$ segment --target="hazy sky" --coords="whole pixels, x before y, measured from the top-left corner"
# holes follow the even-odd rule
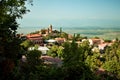
[[[47,25],[51,24],[57,27],[61,26],[62,27],[67,27],[71,26],[71,27],[88,26],[103,26],[107,27],[112,26],[120,26],[120,0],[33,0],[33,6],[27,5],[28,9],[29,9],[32,11],[24,15],[22,20],[19,20],[20,26],[23,27],[28,26],[32,27],[45,26],[49,26]]]

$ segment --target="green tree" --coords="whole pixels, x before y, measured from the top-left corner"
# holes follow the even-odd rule
[[[85,60],[86,63],[91,69],[92,70],[94,71],[100,67],[102,63],[99,58],[100,54],[101,53],[95,53],[95,51],[92,55],[88,55],[86,59]]]
[[[41,29],[41,34],[45,34],[46,33],[46,29]]]
[[[98,78],[95,76],[93,76],[93,74],[89,67],[85,64],[85,60],[83,59],[85,59],[85,55],[82,54],[85,54],[86,49],[85,48],[85,44],[84,47],[77,46],[79,45],[75,43],[75,41],[74,39],[72,43],[67,42],[64,44],[63,55],[63,67],[64,73],[68,76],[65,76],[65,79],[70,80],[68,79],[75,80],[85,80],[94,79],[92,80],[96,79],[95,80]]]
[[[62,58],[63,48],[62,46],[53,45],[47,53],[49,56]]]
[[[27,55],[26,53],[27,63],[30,65],[28,66],[33,66],[31,68],[37,65],[40,65],[41,63],[41,59],[40,58],[42,53],[40,52],[42,51],[35,50],[31,50],[33,51],[28,51]]]
[[[58,55],[57,52],[58,46],[57,45],[53,45],[50,49],[47,54],[50,56],[55,57],[59,56]]]
[[[60,35],[62,32],[62,27],[60,27]]]
[[[118,77],[116,78],[120,79],[120,44],[119,40],[117,40],[109,47],[107,47],[107,48],[104,55],[105,55],[105,62],[102,66],[104,69],[110,73],[113,73],[111,74],[115,76],[113,77]]]
[[[60,37],[68,39],[68,34],[64,32],[62,32],[60,36]]]
[[[14,66],[10,67],[9,65],[13,64],[13,65],[17,66],[16,65],[17,60],[19,60],[19,58],[17,58],[21,52],[21,48],[22,49],[20,45],[20,41],[21,42],[16,36],[16,31],[18,27],[18,24],[16,20],[22,18],[23,13],[24,14],[26,14],[27,10],[28,11],[25,5],[25,2],[29,0],[0,0],[0,59],[1,57],[0,62],[0,74],[2,75],[0,75],[2,78],[0,79],[8,80],[5,78],[7,78],[14,68]],[[8,64],[8,62],[9,60],[11,64]],[[5,69],[5,66],[8,66],[7,68]],[[11,69],[12,70],[8,70],[7,69]],[[5,72],[4,70],[7,70],[7,71]],[[2,73],[4,72],[6,73]],[[31,3],[31,0],[30,1]]]
[[[59,58],[62,59],[63,51],[64,48],[61,46],[59,46],[57,52]]]
[[[26,40],[24,41],[20,44],[20,45],[24,47],[25,50],[28,50],[28,48],[34,46],[33,42],[29,41],[31,40]]]
[[[41,51],[35,50],[31,50],[33,51],[28,51],[26,55],[25,54],[26,58],[26,62],[23,62],[20,66],[20,70],[16,70],[18,71],[18,74],[14,74],[17,75],[14,77],[18,80],[36,80],[37,79],[38,80],[38,76],[39,74],[37,73],[43,74],[43,72],[37,72],[40,70],[41,71],[43,64],[43,62],[40,57],[41,57],[41,53],[42,55]]]
[[[85,41],[84,41],[79,45],[82,55],[83,61],[85,61],[85,59],[86,59],[88,55],[92,55],[91,51],[92,47],[89,45],[89,41],[87,40]]]
[[[78,33],[75,37],[76,42],[77,41],[81,41],[82,39],[81,35],[79,34]]]

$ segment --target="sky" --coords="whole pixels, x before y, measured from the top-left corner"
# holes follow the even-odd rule
[[[33,6],[26,4],[27,8],[30,9],[30,12],[24,15],[23,18],[24,19],[18,20],[18,22],[20,25],[20,27],[37,27],[41,26],[45,27],[51,24],[56,27],[72,27],[89,26],[98,26],[109,27],[120,26],[120,0],[33,0]]]

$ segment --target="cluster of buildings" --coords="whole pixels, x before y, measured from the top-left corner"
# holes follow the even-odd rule
[[[48,34],[53,34],[54,35],[55,34],[55,30],[53,30],[52,25],[48,25],[50,26],[46,29],[44,29],[44,30],[39,32],[39,33],[32,34],[28,34],[27,33],[26,38],[31,41],[35,44],[37,44],[43,47],[47,47],[43,45],[45,45],[49,43],[62,43],[66,42],[66,39],[64,38],[59,37],[52,39],[46,40],[45,41],[43,37],[50,35]],[[89,45],[92,45],[90,46],[94,45],[93,49],[91,50],[96,51],[98,50],[102,53],[106,47],[111,45],[112,43],[111,41],[110,43],[103,41],[105,40],[97,38],[94,38],[90,39],[82,39],[82,41],[77,41],[75,42],[79,44],[86,40],[90,41],[89,42]],[[70,36],[69,33],[68,36]]]
[[[33,42],[35,44],[39,45],[38,50],[40,50],[41,51],[43,55],[46,55],[47,51],[49,50],[46,45],[50,43],[50,44],[53,43],[61,43],[59,44],[66,42],[66,39],[64,38],[58,37],[53,39],[45,40],[44,41],[44,37],[49,35],[50,34],[54,34],[55,31],[52,29],[52,25],[50,25],[48,29],[44,29],[43,32],[41,31],[38,33],[32,34],[28,34],[25,36],[27,40],[29,40]],[[81,44],[83,42],[87,40],[88,42],[89,40],[89,45],[92,46],[94,46],[92,50],[93,51],[98,52],[98,50],[101,54],[105,52],[104,51],[107,46],[112,46],[110,45],[114,42],[106,42],[102,39],[97,38],[93,38],[91,39],[82,39],[82,41],[76,41],[77,44]],[[56,64],[56,63],[60,63],[61,66],[61,60],[60,59],[56,59],[49,56],[41,56],[43,57],[41,58],[45,60],[45,62],[49,62],[49,61]],[[29,50],[33,50],[35,48],[32,47],[30,48],[29,49]],[[73,36],[69,35],[67,35],[71,37]],[[69,42],[71,42],[70,40]]]
[[[102,39],[98,39],[92,38],[94,39],[88,39],[90,44],[90,45],[94,45],[93,49],[91,50],[95,52],[100,52],[101,54],[104,53],[104,49],[105,50],[107,46],[111,46],[112,42],[106,42]]]
[[[101,52],[99,53],[103,54],[106,48],[106,47],[110,46],[115,42],[113,41],[109,42],[105,42],[103,39],[99,38],[92,38],[90,39],[83,39],[82,42],[86,40],[90,41],[89,42],[89,45],[92,46],[93,46],[92,51],[97,52]]]
[[[47,40],[44,40],[44,37],[48,36],[49,34],[53,34],[53,36],[55,32],[52,28],[52,24],[51,26],[50,24],[48,29],[44,29],[42,30],[38,33],[30,34],[28,34],[24,37],[26,37],[26,39],[31,41],[35,44],[39,45],[38,48],[38,50],[42,52],[42,54],[41,59],[44,60],[45,65],[46,64],[52,64],[53,66],[53,64],[59,67],[60,65],[61,67],[62,61],[62,60],[58,58],[54,58],[50,56],[48,56],[46,55],[48,50],[50,49],[45,45],[56,43],[63,43],[67,40],[64,38],[58,38],[60,37],[56,38]],[[26,60],[26,58],[23,54],[22,59],[22,61],[25,62]],[[35,48],[36,47],[31,47],[27,50],[34,50]]]
[[[33,34],[27,34],[26,37],[29,41],[30,40],[35,44],[37,44],[41,46],[44,46],[44,42],[51,43],[52,42],[63,43],[65,40],[65,38],[55,38],[54,40],[52,39],[48,40],[44,40],[43,37],[45,37],[49,35],[50,34],[54,35],[55,33],[55,32],[52,28],[52,24],[51,26],[50,24],[48,29],[44,29],[44,31],[40,31],[39,33]]]

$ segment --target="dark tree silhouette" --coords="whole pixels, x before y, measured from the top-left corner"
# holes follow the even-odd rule
[[[29,11],[25,6],[25,2],[29,0],[0,0],[0,75],[1,79],[8,80],[6,79],[10,79],[6,76],[9,76],[12,71],[16,65],[17,61],[20,57],[21,50],[21,46],[19,45],[21,42],[17,36],[16,38],[16,31],[19,25],[18,24],[16,20],[23,17],[22,16],[24,13],[25,15],[27,11]],[[28,1],[31,2],[31,1],[32,0]]]

